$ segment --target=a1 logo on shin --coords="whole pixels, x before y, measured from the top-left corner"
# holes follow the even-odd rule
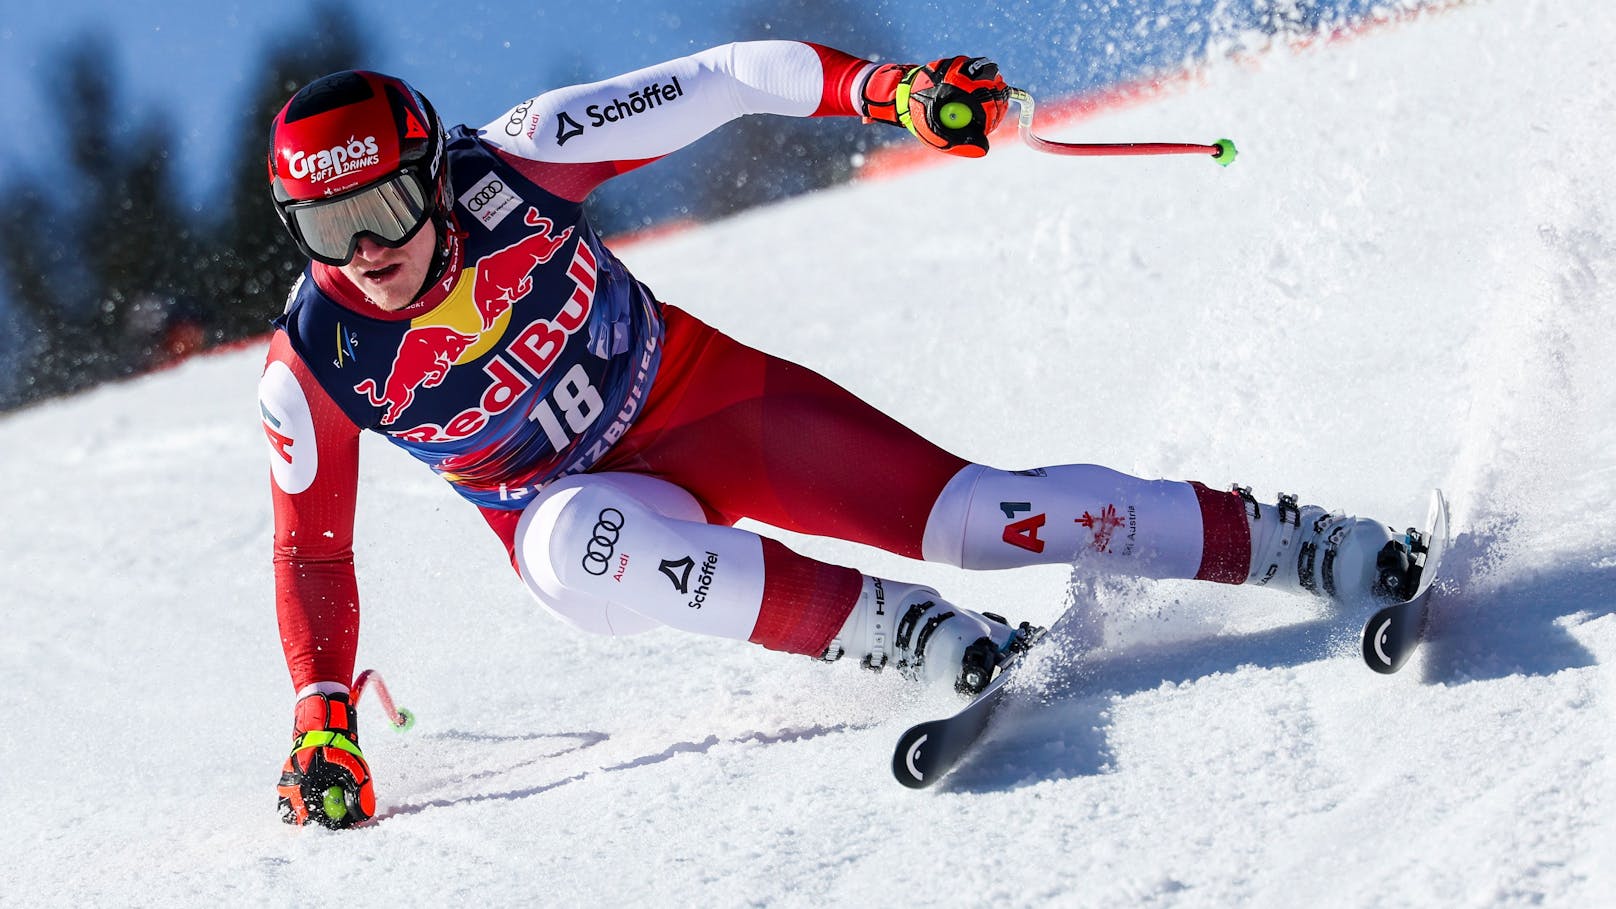
[[[1046,514],[1040,513],[1018,520],[1016,516],[1033,511],[1030,502],[1007,502],[1000,502],[1000,509],[1011,522],[1004,527],[1002,538],[1004,542],[1036,554],[1043,554],[1045,547],[1045,541],[1039,537],[1039,530],[1045,525],[1047,518]]]

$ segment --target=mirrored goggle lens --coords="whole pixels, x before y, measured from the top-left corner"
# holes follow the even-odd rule
[[[344,263],[350,260],[359,234],[370,233],[386,246],[399,244],[422,224],[428,213],[426,193],[418,180],[410,174],[398,174],[389,180],[346,196],[289,206],[288,210],[308,250],[318,258]]]

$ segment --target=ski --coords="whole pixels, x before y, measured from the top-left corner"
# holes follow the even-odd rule
[[[1000,668],[994,679],[957,712],[950,716],[917,724],[900,736],[892,760],[892,770],[898,781],[909,788],[919,789],[931,786],[951,770],[979,738],[1003,699],[1006,683],[1030,650],[1049,633],[1040,628],[1028,642],[1028,648],[1013,654]]]
[[[1440,577],[1440,562],[1450,542],[1448,526],[1448,505],[1441,490],[1433,490],[1423,533],[1411,528],[1405,541],[1418,569],[1417,584],[1411,596],[1405,600],[1385,606],[1374,613],[1365,624],[1362,636],[1362,656],[1368,667],[1382,674],[1395,673],[1405,664],[1422,639],[1429,618],[1429,604],[1434,582]]]

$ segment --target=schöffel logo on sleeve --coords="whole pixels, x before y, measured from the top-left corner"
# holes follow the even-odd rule
[[[682,594],[688,594],[690,574],[695,564],[691,557],[687,556],[677,560],[662,559],[658,569],[672,584],[675,590]]]
[[[492,230],[510,213],[522,205],[525,201],[518,195],[494,173],[490,172],[459,197],[460,204],[485,228]]]
[[[666,83],[653,83],[630,93],[627,98],[615,98],[604,104],[593,104],[586,107],[584,112],[590,127],[598,127],[623,121],[635,115],[658,108],[683,96],[684,92],[680,80],[676,76]],[[558,114],[557,122],[556,142],[559,146],[584,133],[585,127],[563,110]]]

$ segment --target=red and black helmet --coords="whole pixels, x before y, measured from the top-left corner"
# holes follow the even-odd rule
[[[327,75],[301,88],[272,121],[268,167],[276,211],[300,249],[314,260],[339,267],[351,260],[361,234],[393,249],[407,243],[430,219],[439,221],[439,247],[428,282],[435,280],[442,268],[452,196],[445,153],[446,133],[432,105],[402,79],[367,71],[349,70]]]

